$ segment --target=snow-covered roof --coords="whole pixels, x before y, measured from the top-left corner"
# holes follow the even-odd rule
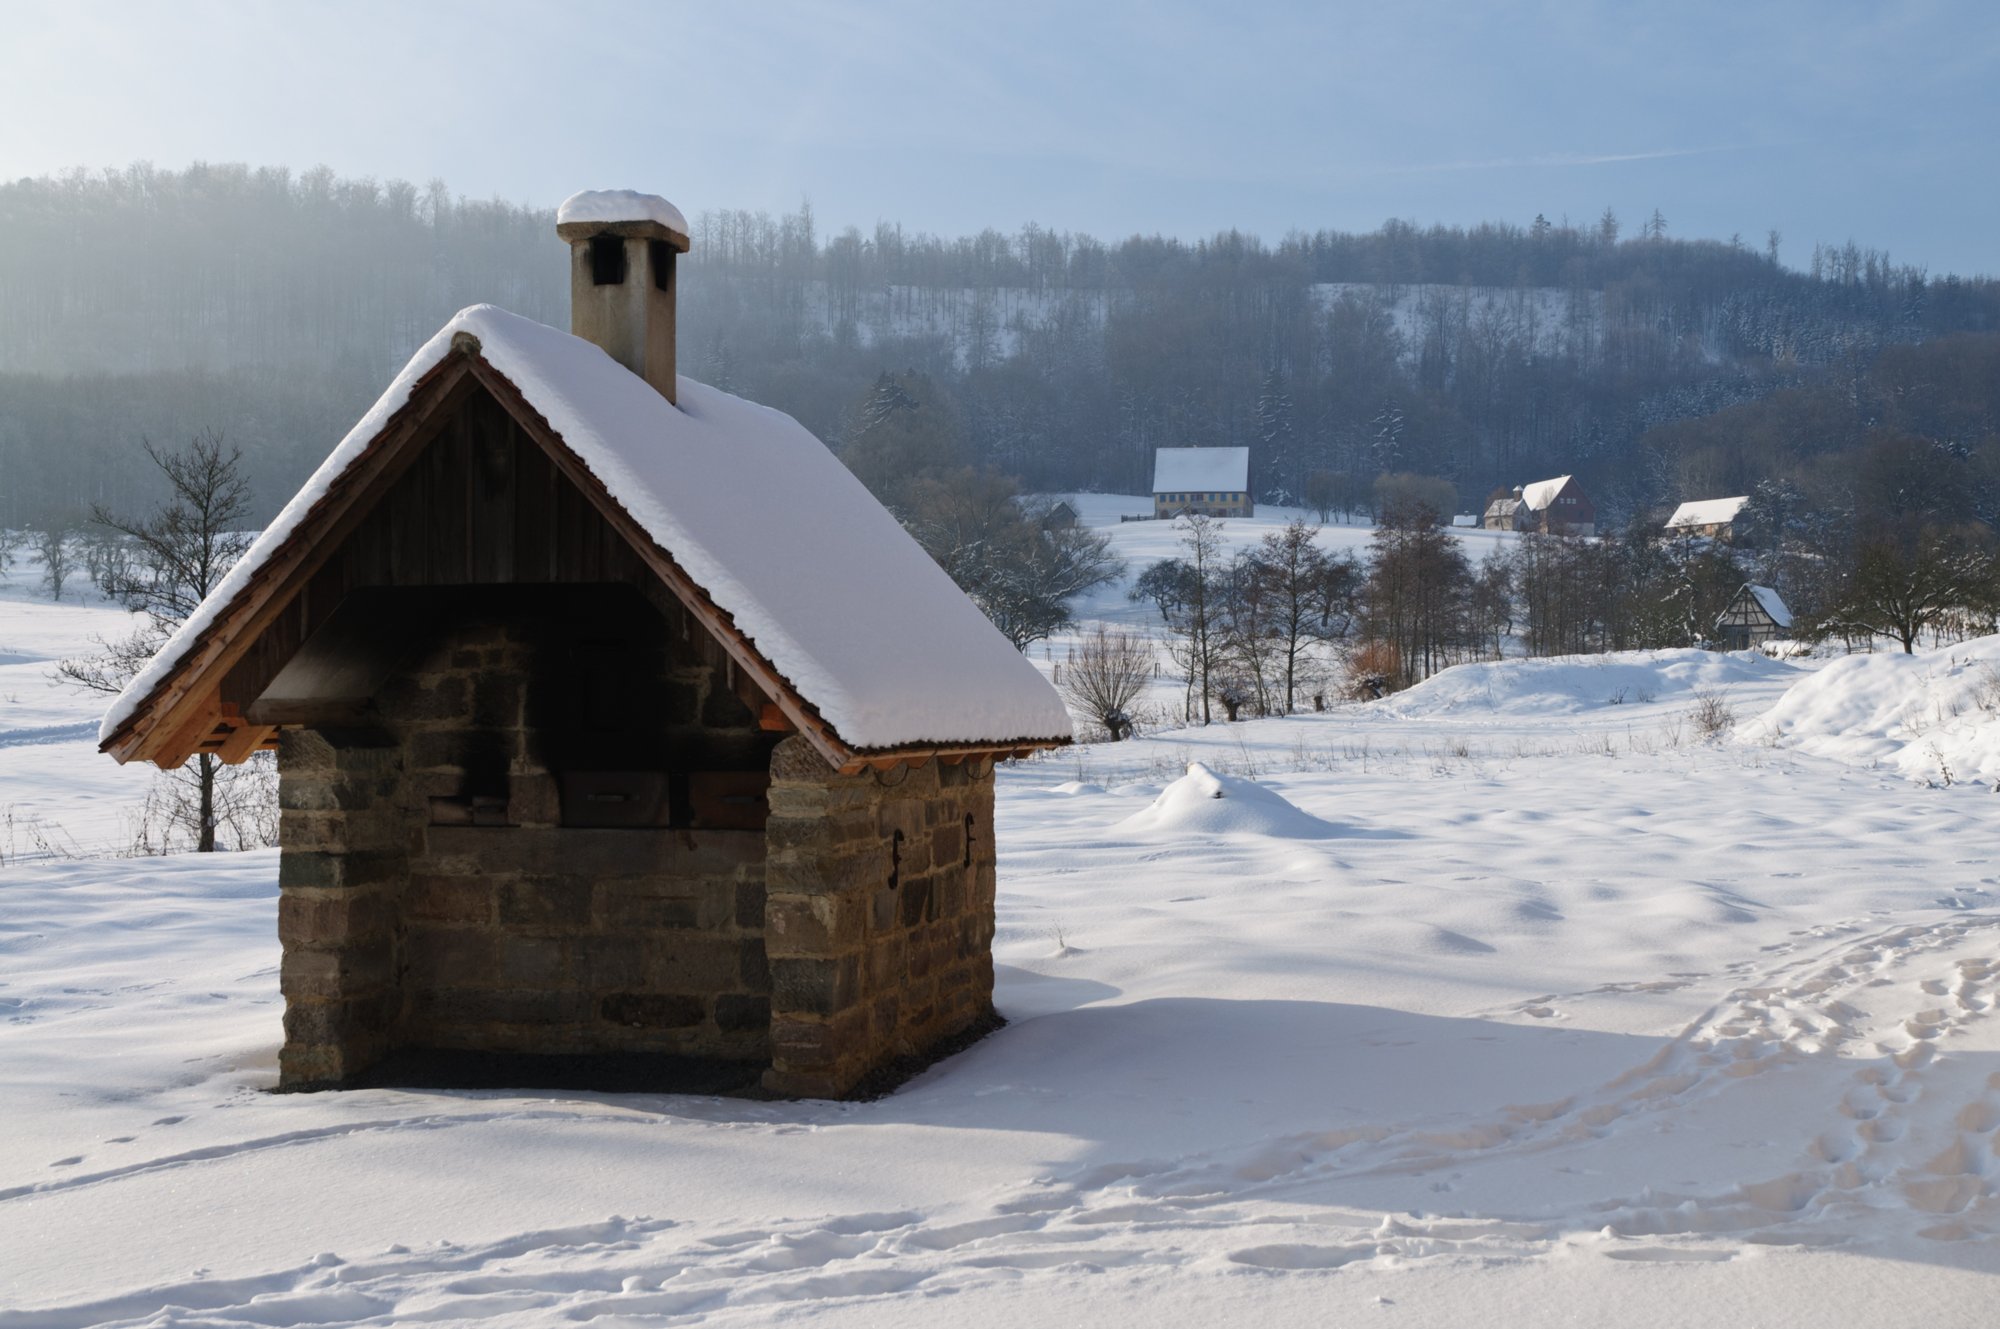
[[[1730,523],[1734,521],[1740,511],[1749,502],[1748,495],[1728,498],[1683,502],[1675,510],[1666,525],[1669,530]]]
[[[1248,490],[1249,448],[1243,447],[1199,448],[1157,448],[1153,492],[1244,492]]]
[[[1513,498],[1500,498],[1492,501],[1485,510],[1485,515],[1489,517],[1502,517],[1514,515],[1522,506],[1521,500]]]
[[[557,224],[650,221],[659,223],[685,236],[689,235],[687,223],[679,209],[660,196],[628,190],[595,190],[575,193],[558,206]]]
[[[1568,484],[1572,477],[1567,474],[1553,479],[1536,482],[1523,488],[1520,501],[1527,508],[1533,511],[1543,511],[1551,505],[1564,486]]]
[[[1789,628],[1793,621],[1791,613],[1778,593],[1774,588],[1753,584],[1747,584],[1744,589],[1754,596],[1766,614],[1781,628]]]
[[[1474,514],[1455,514],[1452,519],[1452,526],[1456,528],[1472,528],[1478,525],[1478,517]]]
[[[677,407],[592,343],[489,305],[458,312],[415,356],[220,584],[110,707],[99,733],[105,742],[125,724],[383,428],[425,374],[447,358],[458,333],[476,337],[484,360],[513,384],[618,503],[732,619],[758,652],[852,749],[1068,739],[1072,722],[1054,689],[817,438],[789,416],[682,377]]]

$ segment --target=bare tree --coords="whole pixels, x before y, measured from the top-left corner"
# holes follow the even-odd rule
[[[1212,722],[1211,689],[1225,654],[1225,640],[1221,628],[1222,577],[1225,570],[1221,534],[1223,523],[1196,512],[1175,519],[1185,557],[1157,562],[1138,579],[1130,593],[1131,599],[1149,601],[1158,609],[1168,633],[1168,652],[1187,677],[1184,716],[1192,720],[1198,695],[1202,723]]]
[[[1079,642],[1062,670],[1059,689],[1068,704],[1104,727],[1113,741],[1123,740],[1133,731],[1128,707],[1143,691],[1153,672],[1153,651],[1150,639],[1141,634],[1110,630],[1101,624]]]
[[[1264,620],[1271,631],[1282,678],[1282,713],[1289,714],[1294,708],[1302,663],[1313,643],[1345,638],[1355,619],[1362,572],[1351,556],[1330,554],[1316,543],[1320,528],[1297,518],[1280,531],[1265,536],[1250,558],[1250,589],[1265,602]]]
[[[74,569],[78,548],[73,528],[68,522],[53,519],[31,532],[30,543],[41,561],[43,570],[43,587],[54,601],[61,601],[67,583]]]
[[[1339,480],[1332,472],[1322,469],[1310,472],[1306,477],[1304,498],[1306,506],[1315,512],[1319,521],[1323,524],[1330,520],[1332,512],[1339,500]]]
[[[58,676],[85,688],[115,695],[153,657],[178,625],[194,612],[248,547],[252,534],[244,529],[251,504],[248,486],[241,473],[241,453],[212,432],[204,432],[179,451],[167,452],[146,441],[144,450],[169,483],[171,498],[146,518],[121,517],[98,507],[93,520],[130,542],[136,556],[106,576],[105,590],[146,618],[130,639],[114,643],[98,638],[96,654],[65,659],[58,666]],[[188,788],[166,799],[171,815],[192,831],[197,851],[210,852],[217,846],[219,758],[202,752],[183,770]],[[220,799],[225,806],[232,801],[225,790]]]
[[[1912,653],[1919,638],[1963,616],[1982,621],[1991,617],[1996,598],[1996,560],[1984,531],[1926,529],[1910,540],[1883,533],[1860,542],[1835,603],[1818,626],[1821,633],[1880,634],[1895,638],[1906,653]]]
[[[1385,513],[1372,539],[1368,579],[1364,590],[1365,628],[1369,641],[1393,647],[1402,686],[1415,683],[1459,660],[1469,646],[1476,649],[1478,642],[1471,625],[1471,598],[1476,583],[1459,541],[1438,528],[1436,511],[1424,505],[1400,506]]]
[[[1013,480],[999,474],[962,469],[924,476],[907,487],[906,525],[918,541],[1019,650],[1071,623],[1070,602],[1077,596],[1118,578],[1125,565],[1111,554],[1108,536],[1081,526],[1063,526],[1047,522],[1049,503],[1022,503]]]
[[[136,552],[132,542],[122,534],[102,528],[83,537],[82,546],[83,567],[93,583],[106,597],[119,598],[119,588],[129,583],[136,574]]]

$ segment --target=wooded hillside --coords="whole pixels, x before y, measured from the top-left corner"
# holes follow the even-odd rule
[[[1018,475],[1028,487],[1143,491],[1156,445],[1249,445],[1262,497],[1299,496],[1310,472],[1331,472],[1359,494],[1384,470],[1446,475],[1468,507],[1494,485],[1577,471],[1611,520],[1649,504],[1747,489],[1862,441],[1886,423],[1971,456],[1994,434],[1989,339],[2000,337],[2000,283],[1927,275],[1852,244],[1793,257],[1773,236],[1758,244],[1675,239],[1657,213],[1630,234],[1615,220],[1422,228],[1394,221],[1371,233],[1299,232],[1271,245],[1234,232],[1195,242],[1141,236],[1114,243],[1033,226],[947,240],[890,225],[823,236],[805,207],[790,216],[700,213],[682,284],[682,371],[791,411],[836,447],[883,370],[927,375],[956,414],[969,459]],[[414,347],[457,308],[486,300],[560,326],[566,322],[566,267],[549,208],[457,198],[446,188],[234,166],[141,167],[0,185],[0,525],[149,497],[140,437],[173,442],[210,427],[244,447],[261,512],[280,502],[362,411]],[[1930,393],[1928,359],[1903,349],[1951,334],[1966,402],[1923,420],[1880,403]],[[1688,425],[1732,407],[1728,425]]]

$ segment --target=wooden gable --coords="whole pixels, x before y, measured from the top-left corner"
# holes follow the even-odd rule
[[[344,671],[351,690],[357,673],[387,666],[369,643],[394,643],[396,623],[335,622],[336,611],[352,594],[373,588],[616,583],[635,585],[661,609],[691,616],[710,640],[729,683],[769,730],[798,730],[839,770],[974,755],[1005,755],[1016,746],[876,751],[851,749],[662,548],[621,507],[516,388],[480,356],[476,340],[464,336],[453,353],[418,381],[411,396],[187,650],[176,667],[101,746],[122,762],[138,759],[173,768],[201,751],[235,763],[274,742],[277,725],[305,721],[313,688]]]

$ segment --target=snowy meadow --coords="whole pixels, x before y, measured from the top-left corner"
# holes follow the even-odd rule
[[[1390,700],[1076,748],[999,772],[999,1031],[877,1102],[785,1103],[674,1096],[376,1090],[277,1096],[276,852],[117,858],[148,779],[94,753],[95,702],[45,683],[51,660],[124,628],[122,610],[32,601],[19,568],[0,600],[0,864],[0,1325],[819,1324],[1972,1325],[1990,1323],[2000,1268],[2000,797],[2000,641],[1830,663],[1676,651],[1460,666]],[[1135,573],[1174,550],[1164,523],[1115,524],[1134,500],[1085,499]],[[1143,622],[1119,586],[1083,605],[1085,621]],[[1245,542],[1278,524],[1262,518],[1228,525]],[[1322,538],[1359,547],[1368,530],[1341,526]]]

